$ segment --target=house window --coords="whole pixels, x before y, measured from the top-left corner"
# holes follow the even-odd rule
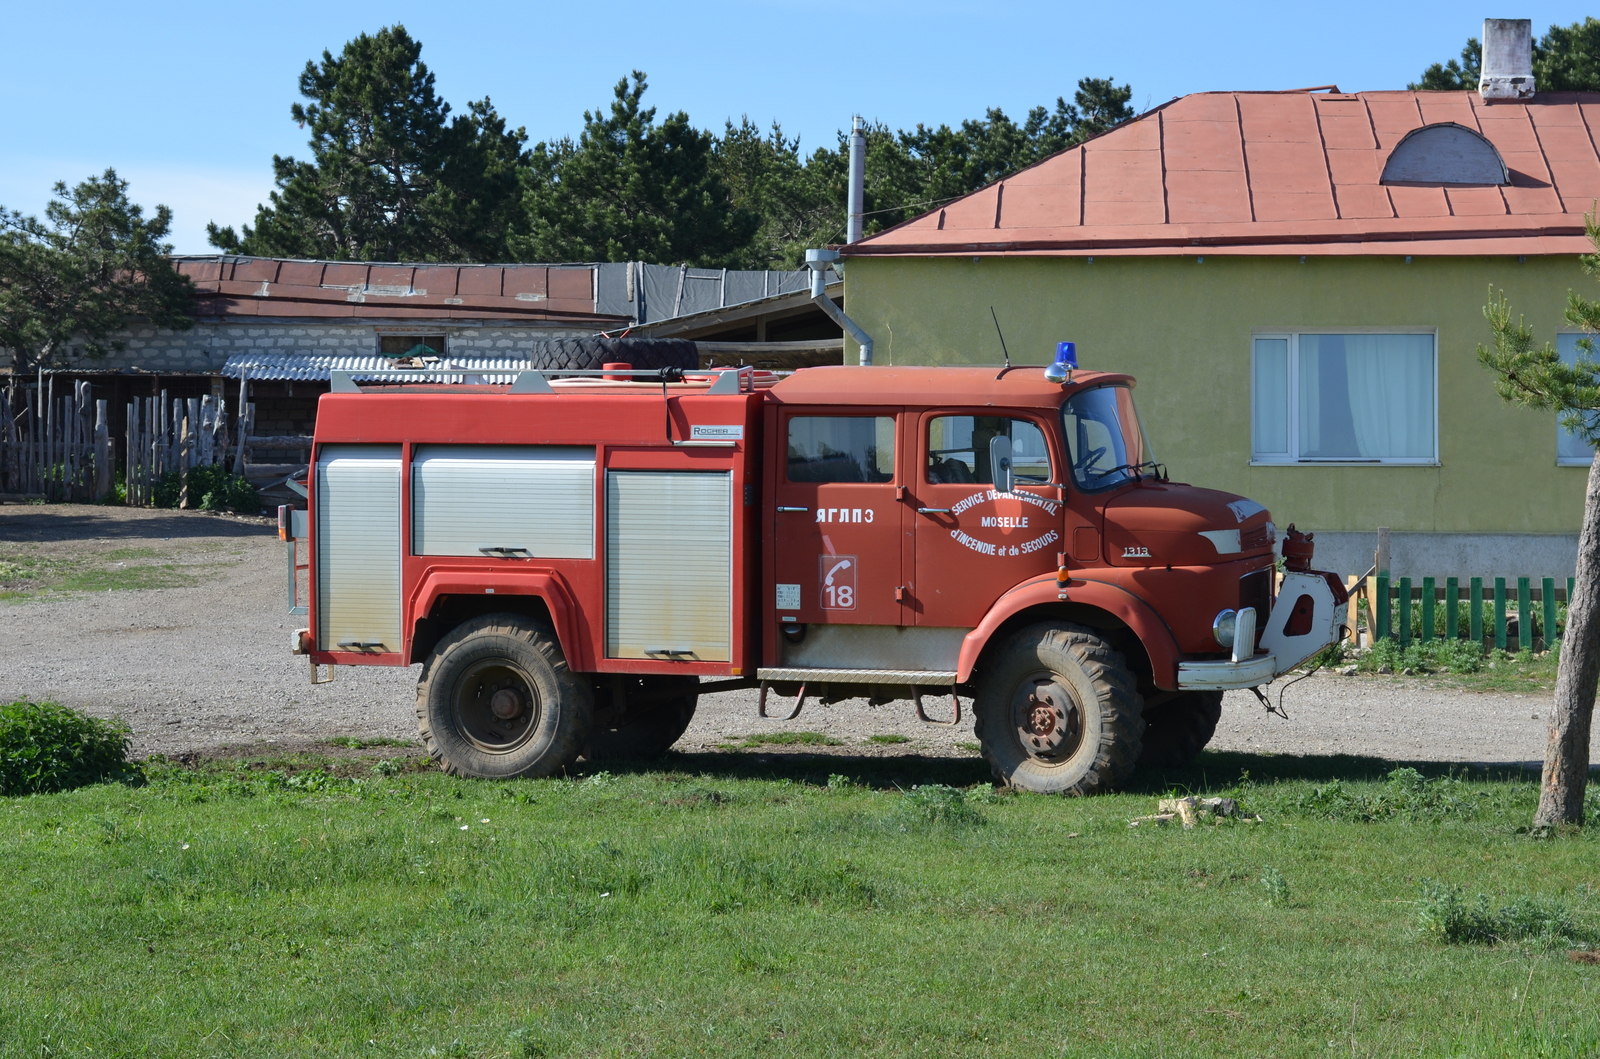
[[[1558,416],[1557,431],[1557,465],[1589,467],[1593,460],[1595,450],[1583,438],[1561,426]],[[1600,346],[1591,351],[1580,350],[1579,342],[1587,336],[1583,333],[1557,333],[1557,351],[1563,363],[1574,364],[1581,358],[1600,362]]]
[[[386,357],[401,358],[442,357],[446,349],[446,340],[443,334],[379,334],[379,352]]]
[[[1431,333],[1289,333],[1254,336],[1252,366],[1252,462],[1266,464],[1348,463],[1431,464],[1437,461],[1435,336]]]

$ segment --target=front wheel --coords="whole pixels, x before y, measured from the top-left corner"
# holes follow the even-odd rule
[[[1085,795],[1112,789],[1132,771],[1140,755],[1144,724],[1136,682],[1123,657],[1091,628],[1070,624],[1037,624],[1016,633],[985,668],[974,706],[978,739],[997,779],[1010,786],[1034,792]]]
[[[1187,691],[1145,711],[1146,726],[1139,765],[1163,768],[1180,768],[1190,764],[1210,741],[1220,720],[1223,697],[1222,691]]]
[[[588,736],[593,712],[590,688],[570,672],[552,628],[518,615],[503,613],[482,616],[460,625],[445,636],[425,662],[418,686],[417,713],[420,733],[429,752],[447,773],[489,779],[548,776],[572,764]]]

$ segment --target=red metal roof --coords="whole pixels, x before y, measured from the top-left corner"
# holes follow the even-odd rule
[[[176,257],[176,266],[193,280],[197,293],[196,316],[311,317],[338,319],[496,320],[505,322],[562,323],[581,326],[626,324],[629,318],[595,313],[595,270],[592,266],[408,264],[318,261],[230,256]]]
[[[842,249],[846,256],[955,254],[1164,255],[1189,254],[1407,254],[1438,255],[1590,253],[1581,217],[1600,197],[1600,93],[1546,94],[1525,102],[1484,103],[1475,92],[1392,91],[1351,94],[1297,91],[1201,93],[1182,97],[1106,134],[895,228]],[[1508,186],[1385,186],[1379,182],[1388,154],[1412,129],[1449,121],[1479,132],[1497,148],[1511,173]]]

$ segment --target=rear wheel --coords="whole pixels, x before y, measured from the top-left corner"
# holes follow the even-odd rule
[[[418,686],[417,714],[420,733],[429,752],[447,773],[482,778],[546,777],[572,764],[589,733],[593,709],[590,688],[569,671],[552,628],[518,615],[503,613],[482,616],[458,626],[441,640],[424,665]]]
[[[1139,756],[1144,724],[1135,679],[1122,657],[1092,629],[1070,624],[1039,624],[1018,632],[985,668],[974,706],[978,739],[996,777],[1007,785],[1034,792],[1084,795],[1111,789],[1131,772]]]
[[[641,759],[659,757],[680,739],[692,720],[696,709],[698,679],[694,677],[670,677],[614,678],[600,677],[596,687],[596,713],[582,757],[591,762],[618,759]],[[622,702],[617,702],[619,682]]]
[[[1220,718],[1223,696],[1222,691],[1187,691],[1145,711],[1146,727],[1139,764],[1146,767],[1179,768],[1191,763],[1212,738]]]

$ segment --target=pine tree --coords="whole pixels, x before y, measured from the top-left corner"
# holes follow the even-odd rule
[[[166,239],[172,218],[170,208],[159,205],[148,220],[140,207],[127,199],[127,182],[110,169],[71,188],[58,181],[43,220],[0,207],[0,345],[13,351],[13,374],[66,366],[76,354],[95,360],[124,345],[118,336],[132,319],[141,319],[163,328],[183,330],[193,325],[187,313],[193,298],[192,282],[174,268]]]
[[[736,263],[759,225],[758,217],[733,204],[715,161],[715,136],[692,126],[686,113],[676,111],[657,124],[655,109],[641,106],[647,86],[646,74],[636,71],[616,84],[609,112],[584,112],[584,128],[576,143],[567,139],[533,148],[526,197],[528,232],[513,239],[514,250],[522,260],[573,261],[640,260],[660,264],[686,263],[713,267]]]
[[[1578,549],[1575,588],[1561,639],[1556,686],[1550,720],[1540,798],[1533,823],[1537,829],[1583,823],[1593,709],[1600,675],[1600,450],[1598,446],[1589,472]],[[1600,447],[1600,363],[1592,359],[1592,339],[1581,340],[1578,362],[1565,365],[1549,342],[1535,350],[1532,330],[1519,318],[1513,323],[1510,303],[1492,290],[1484,311],[1493,337],[1493,348],[1477,347],[1478,360],[1496,375],[1495,388],[1504,399],[1536,410],[1557,412],[1564,427]],[[1600,301],[1590,301],[1569,290],[1565,320],[1591,336],[1600,333]],[[1581,257],[1584,272],[1600,277],[1600,223],[1594,213],[1585,216],[1587,234],[1597,253]]]
[[[509,130],[488,99],[469,104],[467,113],[450,117],[451,107],[436,95],[434,75],[420,59],[422,45],[398,24],[348,42],[338,57],[324,50],[321,63],[308,62],[299,79],[299,91],[308,102],[291,104],[291,118],[310,131],[311,162],[275,156],[272,204],[258,207],[255,225],[236,233],[231,227],[207,226],[211,243],[228,253],[352,260],[505,260],[508,234],[520,224],[521,174],[527,163],[525,130]]]

